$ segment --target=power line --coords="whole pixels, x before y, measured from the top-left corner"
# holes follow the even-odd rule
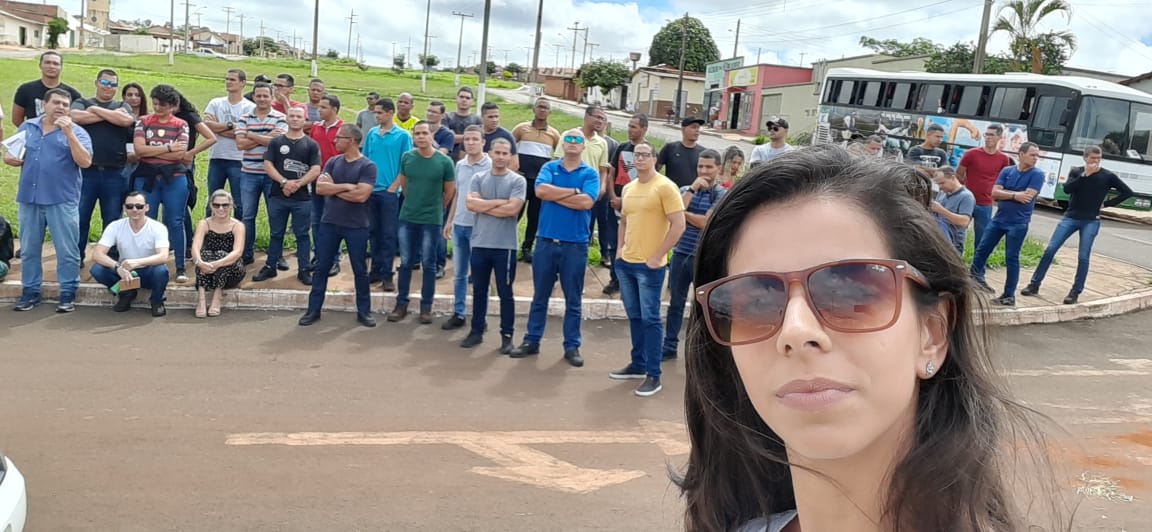
[[[894,16],[917,11],[922,11],[925,9],[953,2],[956,0],[940,0],[933,3],[913,8],[905,9],[877,16],[824,26],[794,30],[782,33],[778,31],[764,31],[763,27],[760,32],[754,31],[757,26],[747,25],[746,27],[755,29],[747,33],[747,35],[761,35],[787,37],[790,35],[799,35],[805,32],[819,31],[853,25],[876,20],[889,19]],[[967,9],[976,6],[968,6],[963,9]],[[827,38],[826,34],[820,38]]]
[[[840,34],[835,37],[841,37],[861,35],[880,30],[893,28],[931,20],[936,20],[940,17],[957,13],[975,8],[982,7],[982,5],[973,4],[968,6],[945,12],[921,18],[888,25],[869,28],[864,29],[860,31]],[[755,41],[757,45],[768,43],[787,43],[817,41],[826,41],[830,39],[828,35],[806,38],[790,38]]]
[[[1099,19],[1084,12],[1087,10],[1082,10],[1078,14],[1085,17],[1085,22],[1092,26],[1103,34],[1112,34],[1120,37],[1126,40],[1130,43],[1135,43],[1139,47],[1131,46],[1133,44],[1121,43],[1124,47],[1129,49],[1146,59],[1152,61],[1152,56],[1146,55],[1145,51],[1148,47],[1143,43],[1117,30]],[[1104,29],[1097,25],[1091,21],[1094,20],[1104,27]]]

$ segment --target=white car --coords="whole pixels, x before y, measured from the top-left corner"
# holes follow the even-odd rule
[[[0,532],[22,532],[26,521],[27,502],[24,478],[16,467],[4,454],[0,451]]]

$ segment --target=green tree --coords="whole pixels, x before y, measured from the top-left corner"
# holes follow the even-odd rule
[[[406,66],[406,58],[404,54],[398,54],[393,57],[393,69],[398,72],[402,72]]]
[[[943,73],[971,74],[973,70],[975,54],[974,46],[970,43],[958,42],[953,45],[935,52],[925,63],[926,72]],[[990,55],[985,57],[984,74],[1001,74],[1012,70],[1011,60],[999,55]]]
[[[435,55],[430,54],[426,56],[423,54],[419,54],[418,56],[420,64],[429,68],[432,68],[438,65],[440,61],[438,57]]]
[[[251,56],[256,55],[260,52],[261,46],[261,38],[244,39],[242,46],[245,55]],[[263,43],[263,49],[266,54],[274,54],[280,51],[279,45],[270,37],[262,37]]]
[[[649,51],[649,67],[664,64],[678,69],[683,42],[685,61],[684,65],[685,71],[704,72],[707,64],[720,59],[720,52],[707,27],[697,19],[690,18],[678,18],[665,25],[653,38]],[[686,36],[681,32],[686,31]]]
[[[329,48],[324,56],[330,59],[337,59],[339,58],[339,54],[337,50]]]
[[[513,62],[507,65],[504,70],[510,73],[515,75],[524,72],[524,68],[517,63]]]
[[[580,69],[576,81],[583,88],[599,87],[602,93],[606,95],[613,89],[627,83],[630,77],[630,71],[625,65],[601,59],[584,65]]]
[[[55,49],[59,47],[59,39],[60,35],[68,31],[68,21],[60,17],[56,17],[49,21],[48,28],[48,47],[51,49]]]
[[[493,61],[488,61],[487,63],[486,70],[488,75],[492,75],[496,73],[498,69],[496,63]]]
[[[921,37],[914,38],[911,42],[901,42],[894,39],[879,40],[868,36],[860,37],[859,45],[872,50],[877,53],[897,57],[904,57],[933,54],[941,51],[944,47],[928,39]]]
[[[1047,17],[1054,14],[1062,15],[1070,21],[1072,6],[1065,0],[1004,0],[999,10],[997,19],[992,29],[992,33],[1001,32],[1008,34],[1010,41],[1009,49],[1013,58],[1023,64],[1029,64],[1032,73],[1041,73],[1051,69],[1052,65],[1045,65],[1044,46],[1057,46],[1062,49],[1060,54],[1049,49],[1050,58],[1054,53],[1057,58],[1069,55],[1076,48],[1076,36],[1068,30],[1056,32],[1040,33],[1039,28],[1041,22]]]

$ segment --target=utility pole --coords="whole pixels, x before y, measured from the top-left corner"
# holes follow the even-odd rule
[[[357,61],[362,62],[362,52],[360,39],[360,35],[361,34],[357,33],[356,38],[356,55]]]
[[[170,0],[169,36],[168,55],[168,66],[174,66],[174,12],[175,0]]]
[[[735,41],[732,58],[738,57],[738,50],[740,35],[741,23],[741,19],[738,19],[735,34]]]
[[[320,5],[320,0],[315,0],[314,5],[314,14],[312,42],[312,55],[310,65],[310,73],[312,77],[318,77],[318,65],[317,61],[318,55],[318,24]]]
[[[804,65],[804,56],[807,55],[806,52],[800,52],[800,66],[803,67]]]
[[[350,16],[346,17],[349,21],[348,46],[346,54],[346,57],[351,57],[351,49],[352,29],[356,16],[353,8],[350,12]]]
[[[86,0],[81,0],[79,23],[79,44],[78,48],[82,50],[84,46],[84,22],[85,14]]]
[[[259,57],[265,57],[265,51],[264,42],[265,41],[264,30],[265,28],[262,17],[260,20],[259,53]]]
[[[562,67],[560,60],[560,53],[561,49],[566,45],[562,44],[558,44],[554,43],[550,45],[555,48],[555,53],[556,55],[554,64],[558,68]]]
[[[411,38],[409,35],[408,41],[408,45],[406,49],[405,62],[405,68],[410,68],[411,50]]]
[[[544,0],[539,0],[538,13],[537,17],[533,53],[533,58],[531,68],[528,76],[528,80],[531,85],[534,73],[538,79],[539,52],[540,52],[542,33],[542,17],[544,6]],[[533,95],[537,94],[535,85],[532,85],[533,89]]]
[[[592,50],[593,60],[595,60],[594,52],[594,48],[600,46],[600,44],[598,43],[588,43],[588,47]]]
[[[985,0],[977,48],[975,52],[973,70],[973,74],[983,74],[985,56],[988,38],[990,20],[993,0]]]
[[[565,28],[574,32],[572,48],[571,67],[575,71],[575,59],[576,43],[578,34],[581,29],[579,26],[580,22],[576,21],[573,26],[575,27]]]
[[[186,0],[182,3],[185,7],[185,16],[184,39],[184,52],[188,54],[190,43],[190,33],[189,29],[190,15],[190,6],[195,5]]]
[[[453,11],[451,15],[460,17],[460,26],[458,43],[457,62],[457,66],[454,78],[454,83],[458,88],[460,85],[460,69],[461,71],[460,63],[462,62],[460,59],[462,52],[462,36],[464,23],[465,19],[474,17],[474,14],[457,11]]]
[[[478,92],[476,105],[478,109],[485,103],[486,89],[487,65],[487,54],[489,31],[491,12],[491,0],[485,0],[484,7],[483,21],[482,40],[480,51],[480,65],[478,68]]]
[[[681,52],[679,62],[679,71],[677,89],[675,101],[675,112],[676,120],[679,121],[682,117],[683,108],[685,108],[682,87],[683,89],[683,82],[685,62],[685,55],[688,15],[687,11],[682,22],[682,31]]]
[[[240,47],[239,51],[240,55],[244,55],[243,42],[244,41],[243,34],[244,36],[243,25],[245,18],[252,18],[240,13],[238,13],[237,17],[240,18],[240,31],[239,35],[240,39]]]
[[[583,29],[584,33],[583,41],[584,41],[582,61],[582,65],[587,63],[587,59],[589,38],[589,29],[590,28],[586,27]]]
[[[232,17],[232,12],[235,10],[229,6],[226,6],[223,8],[226,14],[226,27],[225,34],[230,36],[230,24]],[[229,53],[232,53],[231,46],[226,47]]]
[[[427,74],[428,69],[427,64],[428,60],[430,39],[429,38],[430,14],[431,0],[427,0],[426,5],[426,19],[424,35],[424,51],[423,56],[420,60],[422,68],[421,81],[421,92],[426,94]]]

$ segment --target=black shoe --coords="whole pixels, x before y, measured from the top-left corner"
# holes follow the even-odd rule
[[[483,339],[483,335],[473,332],[472,331],[460,344],[460,348],[472,348],[482,343]]]
[[[298,326],[309,326],[320,320],[321,316],[319,312],[308,312],[298,320]]]
[[[532,264],[533,250],[527,250],[522,252],[521,261],[527,264]]]
[[[362,314],[357,314],[357,321],[362,325],[369,328],[376,327],[377,323],[370,313],[366,313]]]
[[[442,279],[445,275],[446,274],[445,267],[441,266],[438,266],[436,271],[435,278],[438,279]]]
[[[634,392],[635,395],[642,397],[648,397],[654,395],[662,389],[662,386],[659,377],[652,377],[648,376],[644,381]]]
[[[1034,284],[1030,283],[1019,293],[1023,296],[1034,296],[1038,294],[1039,289],[1039,285]]]
[[[646,372],[642,369],[636,368],[631,364],[621,369],[610,372],[609,377],[615,380],[624,380],[643,379],[647,377]]]
[[[42,296],[38,293],[30,295],[22,296],[18,303],[13,307],[13,311],[29,311],[42,303]]]
[[[500,353],[506,355],[511,353],[513,349],[513,343],[512,336],[508,335],[501,335],[501,344]]]
[[[619,292],[619,286],[618,281],[614,280],[610,280],[610,282],[602,288],[602,293],[606,295],[611,295]]]
[[[328,277],[333,277],[339,274],[341,270],[339,263],[334,263],[330,269],[328,273]]]
[[[298,273],[297,278],[303,285],[307,286],[311,286],[313,281],[313,275],[311,271],[306,270]]]
[[[395,292],[396,288],[394,282],[390,279],[384,279],[382,283],[382,290],[385,292]]]
[[[126,312],[130,310],[133,302],[137,295],[137,290],[120,291],[118,299],[113,308],[113,312]]]
[[[996,291],[992,288],[983,280],[973,278],[974,283],[981,289],[986,292],[993,295]]]
[[[285,258],[281,257],[276,264],[276,269],[280,271],[289,271],[290,269],[289,265]]]
[[[1002,296],[991,300],[992,305],[1003,306],[1015,306],[1015,301],[1014,297],[1006,296]]]
[[[253,264],[254,262],[254,258],[252,257],[243,257],[241,261],[244,266],[248,266]]]
[[[417,271],[421,269],[421,266],[420,261],[417,261],[412,267],[411,269],[414,271]]]
[[[580,353],[578,348],[574,348],[565,351],[564,358],[571,366],[576,367],[581,367],[584,365],[584,361]]]
[[[166,315],[166,308],[163,302],[158,302],[151,305],[151,315],[154,317],[162,317]]]
[[[277,277],[278,275],[277,269],[269,265],[265,265],[252,277],[252,281],[257,282],[265,281],[265,280]]]
[[[1069,292],[1067,296],[1064,298],[1063,303],[1067,305],[1077,304],[1079,294],[1074,292]]]
[[[56,308],[56,313],[70,313],[75,311],[74,296],[70,295],[62,295],[60,300]]]
[[[524,342],[518,347],[511,350],[509,354],[511,358],[525,358],[523,357],[538,355],[540,346],[538,343],[532,343]]]
[[[663,351],[661,361],[673,361],[678,358],[678,354],[676,350],[667,350]]]
[[[451,318],[444,322],[442,326],[442,330],[454,330],[464,326],[466,322],[464,317],[455,313]]]
[[[375,273],[370,274],[368,279],[369,285],[372,285],[380,283],[384,280],[381,274]]]

